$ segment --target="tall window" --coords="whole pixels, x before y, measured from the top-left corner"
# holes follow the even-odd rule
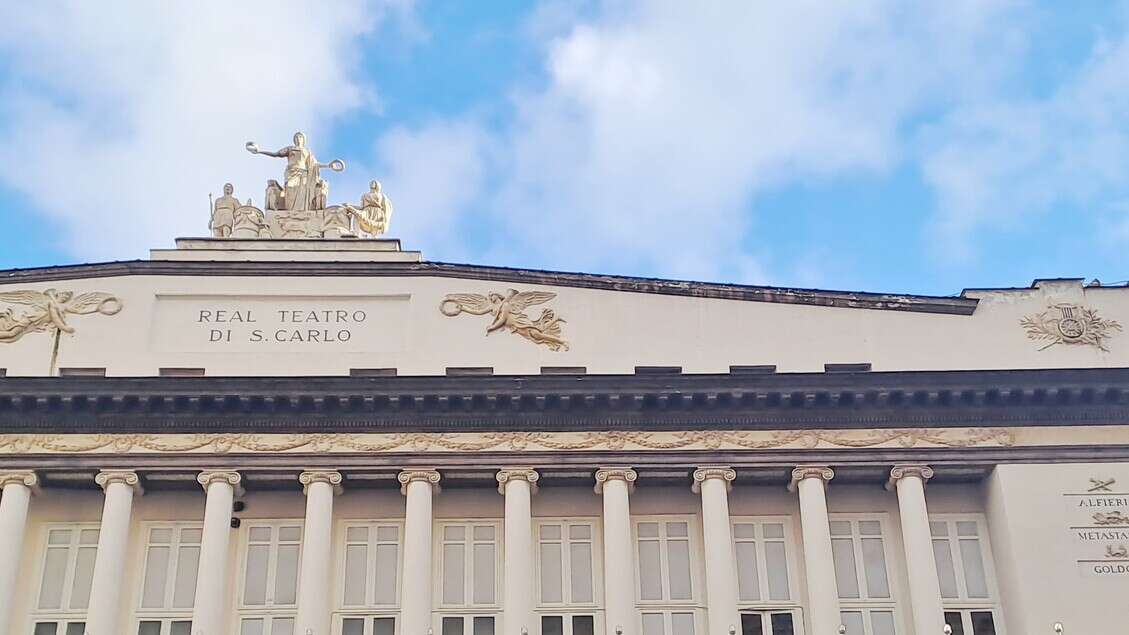
[[[742,635],[792,635],[800,618],[798,605],[793,599],[788,548],[791,537],[790,525],[786,518],[738,518],[733,521],[734,556],[738,578],[738,594]]]
[[[393,635],[399,603],[399,582],[401,529],[400,524],[386,523],[348,523],[344,529],[345,544],[341,598],[342,611],[341,635]]]
[[[953,630],[954,635],[996,635],[998,616],[993,582],[989,572],[990,563],[985,526],[981,517],[960,515],[962,516],[931,516],[930,523],[933,548],[945,613],[945,620]]]
[[[173,524],[151,525],[146,532],[147,542],[143,577],[139,602],[137,635],[191,635],[191,619],[199,561],[202,529],[198,526]]]
[[[491,635],[495,633],[499,606],[497,573],[500,569],[500,544],[501,528],[497,522],[443,523],[439,529],[440,551],[440,586],[439,593],[441,629],[442,635]]]
[[[96,525],[60,525],[47,527],[46,544],[42,564],[42,573],[34,616],[33,635],[83,635],[85,630],[85,615],[88,608],[99,530]]]
[[[593,635],[595,626],[595,613],[599,601],[595,585],[594,561],[596,528],[592,521],[544,520],[537,525],[539,581],[538,585],[541,635]]]
[[[836,516],[830,522],[834,563],[841,608],[841,619],[847,630],[847,635],[897,635],[894,600],[889,579],[882,520],[875,518],[847,518]]]
[[[691,521],[687,518],[662,517],[653,519],[641,519],[636,522],[638,595],[643,635],[695,635],[697,620],[692,562]]]
[[[247,525],[242,588],[240,598],[240,635],[293,635],[297,596],[298,572],[301,547],[302,526],[300,521],[289,521],[268,524],[258,523]]]

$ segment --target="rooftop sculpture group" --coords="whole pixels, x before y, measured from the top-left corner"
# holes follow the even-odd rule
[[[378,237],[387,231],[392,212],[392,205],[378,181],[371,181],[369,192],[365,193],[357,206],[348,203],[328,205],[329,185],[321,176],[322,167],[340,173],[346,166],[340,159],[321,164],[308,147],[303,132],[295,132],[292,144],[276,151],[263,151],[252,141],[245,146],[250,153],[286,159],[286,164],[281,183],[275,179],[268,180],[262,209],[255,207],[250,199],[244,204],[235,197],[232,183],[224,184],[223,195],[212,203],[211,231],[215,238],[333,238],[367,236]]]

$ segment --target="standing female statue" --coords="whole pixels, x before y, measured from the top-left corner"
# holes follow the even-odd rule
[[[305,211],[319,209],[315,204],[315,187],[320,178],[320,168],[329,168],[337,172],[343,171],[345,166],[341,160],[335,160],[328,163],[319,163],[307,146],[305,135],[301,132],[296,132],[293,137],[293,144],[274,152],[260,150],[255,142],[247,142],[246,147],[251,153],[286,159],[287,163],[283,176],[282,191],[279,203],[279,208],[290,211]]]

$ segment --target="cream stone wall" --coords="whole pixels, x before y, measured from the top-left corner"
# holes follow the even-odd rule
[[[249,277],[125,276],[30,284],[0,284],[0,293],[19,289],[109,292],[122,300],[125,308],[116,315],[70,315],[68,321],[77,332],[61,335],[56,366],[61,368],[104,367],[110,376],[149,376],[164,368],[201,368],[216,376],[345,375],[357,368],[396,368],[401,375],[441,375],[447,367],[488,366],[497,374],[536,374],[545,366],[583,366],[590,373],[632,373],[635,366],[681,366],[687,373],[725,373],[731,365],[776,364],[778,372],[820,372],[826,363],[871,363],[876,371],[966,369],[1114,367],[1129,365],[1129,333],[1112,331],[1107,352],[1090,345],[1056,345],[1040,351],[1045,342],[1030,341],[1019,319],[1043,311],[1053,302],[1069,302],[1095,309],[1101,317],[1129,325],[1129,288],[1083,288],[1078,282],[1044,282],[1034,289],[968,292],[981,303],[970,316],[743,301],[428,277]],[[371,312],[352,344],[294,343],[284,345],[208,343],[208,327],[186,328],[183,317],[173,325],[158,309],[159,297],[180,298],[182,310],[236,308],[251,302],[264,311],[273,306],[335,308],[350,301],[383,302],[395,310]],[[491,316],[441,315],[439,305],[447,294],[504,292],[511,287],[555,292],[558,297],[526,311],[534,320],[545,307],[566,321],[561,328],[570,349],[557,352],[510,332],[485,333]],[[0,365],[10,377],[48,375],[54,338],[50,333],[30,333],[14,343],[0,343]],[[246,338],[248,325],[235,324],[235,339]]]

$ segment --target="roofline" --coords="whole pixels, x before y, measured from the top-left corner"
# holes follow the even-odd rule
[[[439,277],[477,279],[516,284],[526,284],[731,300],[958,315],[972,315],[978,303],[976,298],[857,292],[716,283],[626,276],[579,273],[435,262],[332,262],[190,261],[133,260],[22,269],[0,270],[0,284],[52,282],[66,280],[128,276],[300,276],[354,277]]]

